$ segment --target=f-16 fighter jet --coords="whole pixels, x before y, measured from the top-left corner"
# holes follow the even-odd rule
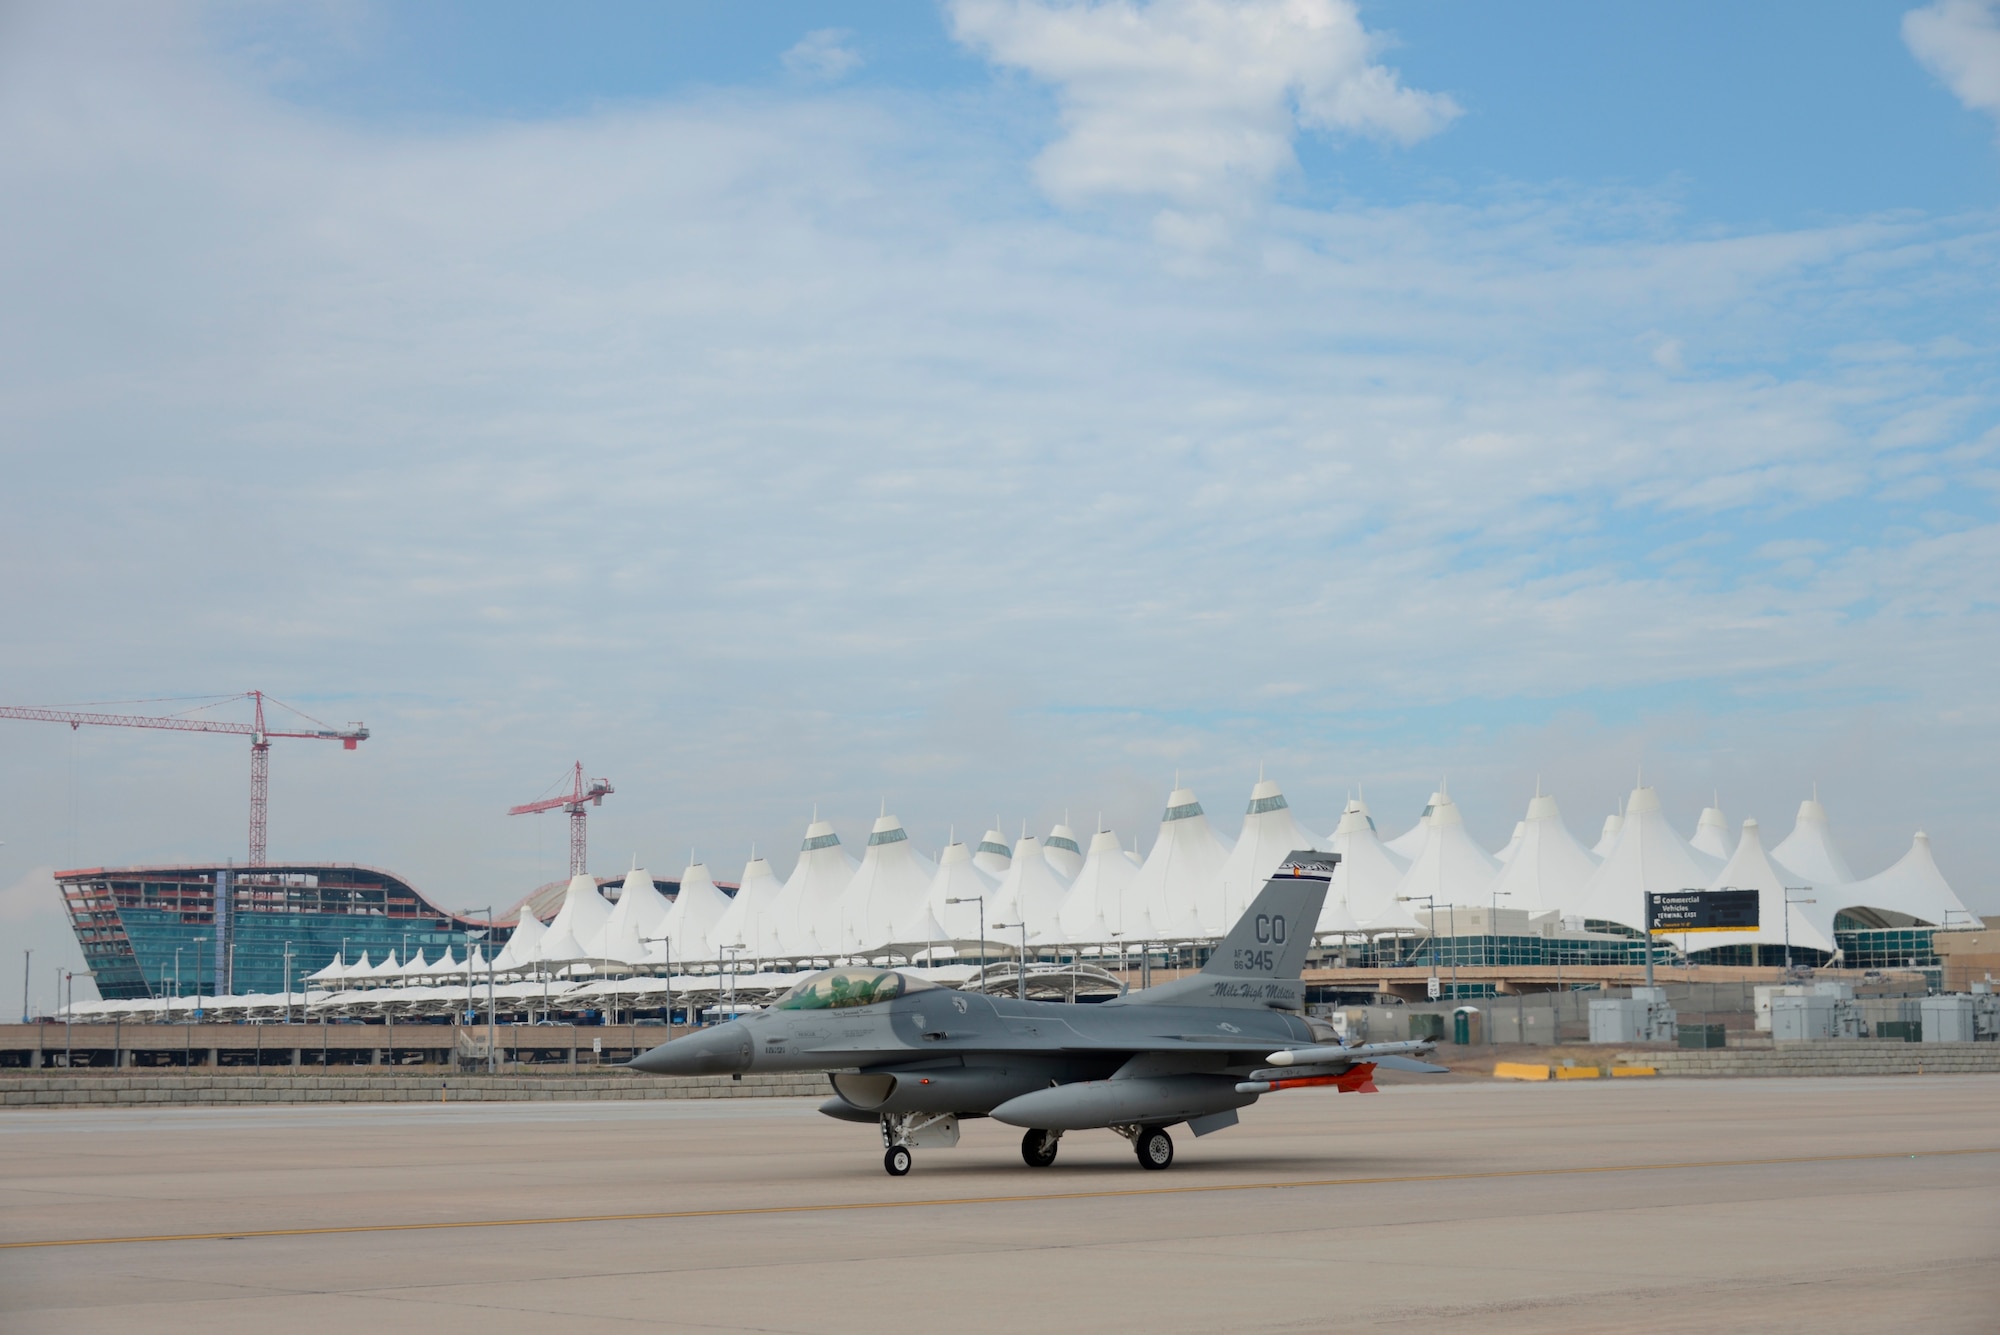
[[[1371,1093],[1377,1067],[1433,1072],[1446,1069],[1413,1059],[1433,1046],[1429,1040],[1346,1046],[1331,1026],[1303,1014],[1302,970],[1337,855],[1296,850],[1270,879],[1201,972],[1097,1004],[1039,1002],[953,990],[904,972],[874,967],[835,968],[808,975],[765,1011],[670,1041],[632,1060],[631,1068],[658,1074],[826,1071],[834,1094],[819,1110],[838,1119],[880,1125],[887,1173],[906,1175],[915,1149],[956,1146],[962,1119],[982,1116],[1025,1129],[1021,1154],[1031,1168],[1054,1163],[1062,1135],[1073,1130],[1110,1129],[1130,1140],[1142,1168],[1164,1170],[1175,1158],[1169,1128],[1184,1125],[1197,1137],[1237,1124],[1237,1111],[1267,1093],[1306,1086]]]

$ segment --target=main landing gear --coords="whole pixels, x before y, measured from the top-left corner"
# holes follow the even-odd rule
[[[1148,1170],[1163,1170],[1169,1167],[1173,1160],[1174,1150],[1171,1138],[1165,1130],[1160,1128],[1142,1128],[1134,1138],[1133,1143],[1141,1167]]]
[[[1050,1166],[1055,1161],[1061,1132],[1032,1129],[1026,1132],[1022,1142],[1022,1156],[1028,1166],[1038,1168]]]

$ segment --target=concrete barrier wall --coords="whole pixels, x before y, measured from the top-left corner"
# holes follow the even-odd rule
[[[180,1105],[701,1099],[830,1095],[826,1076],[818,1074],[747,1074],[739,1081],[726,1076],[671,1078],[623,1072],[552,1075],[520,1074],[484,1075],[380,1072],[354,1073],[224,1071],[196,1073],[78,1072],[55,1075],[39,1073],[0,1076],[0,1107],[115,1106],[175,1106]]]
[[[1693,1050],[1667,1049],[1618,1052],[1618,1063],[1655,1067],[1660,1075],[1728,1077],[1765,1076],[1859,1076],[1985,1073],[2000,1073],[2000,1043],[1919,1043],[1829,1040],[1812,1042],[1781,1042],[1765,1048]]]

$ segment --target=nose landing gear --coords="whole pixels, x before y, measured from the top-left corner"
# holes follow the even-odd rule
[[[899,1177],[908,1174],[912,1164],[912,1155],[907,1146],[897,1145],[885,1150],[884,1167],[889,1175]]]

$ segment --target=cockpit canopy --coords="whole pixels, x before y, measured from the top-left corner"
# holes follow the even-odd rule
[[[818,971],[799,981],[773,1004],[773,1009],[782,1010],[838,1009],[875,1004],[917,991],[935,989],[939,984],[888,969],[865,967],[851,967]]]

